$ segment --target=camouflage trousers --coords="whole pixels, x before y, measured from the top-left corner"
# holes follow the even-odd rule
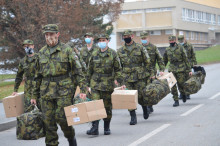
[[[177,87],[178,85],[179,92],[183,95],[185,95],[184,89],[183,88],[184,84],[190,77],[189,78],[189,73],[187,72],[188,73],[184,72],[181,72],[177,73],[173,73],[177,81],[177,85],[174,85],[171,90],[171,95],[172,93],[174,101],[177,100],[178,100],[178,92]]]
[[[68,126],[67,123],[64,111],[64,107],[71,105],[72,101],[72,98],[68,96],[64,96],[59,98],[53,99],[41,99],[41,106],[43,115],[43,119],[46,131],[46,136],[45,143],[48,145],[59,145],[57,131],[58,127],[57,126],[57,122],[60,126],[62,131],[63,131],[64,135],[67,139],[73,139],[75,135],[75,131],[73,127],[72,126]]]
[[[147,106],[147,102],[146,104],[144,101],[143,89],[147,86],[148,79],[147,78],[145,79],[139,80],[135,82],[126,82],[125,84],[127,89],[128,87],[128,90],[138,90],[138,103],[143,106]],[[133,109],[129,109],[129,111],[135,110]]]
[[[111,93],[112,95],[113,91],[103,91],[92,89],[92,96],[91,94],[92,100],[96,100],[103,99],[104,105],[106,110],[107,116],[108,117],[102,120],[106,121],[111,121],[112,115],[112,108],[111,97]]]

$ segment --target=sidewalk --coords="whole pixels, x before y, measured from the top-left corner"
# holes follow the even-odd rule
[[[8,118],[6,118],[4,108],[3,103],[0,103],[0,132],[14,127],[16,126],[16,117]]]

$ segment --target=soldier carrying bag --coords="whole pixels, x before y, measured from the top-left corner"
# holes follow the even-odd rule
[[[201,89],[202,81],[204,78],[202,77],[203,75],[200,71],[195,73],[194,73],[190,79],[185,82],[184,85],[184,90],[187,95],[194,94],[196,93]]]
[[[17,139],[24,140],[36,140],[40,138],[45,136],[44,132],[43,131],[43,125],[42,114],[39,110],[36,105],[35,105],[34,109],[31,111],[27,113],[22,114],[21,116],[17,117],[17,124],[16,131]],[[33,105],[31,105],[28,109],[34,108],[33,107]]]
[[[143,92],[144,98],[144,102],[145,102],[149,105],[156,105],[156,104],[170,93],[170,89],[168,84],[167,79],[163,79],[159,80],[160,79],[155,79],[152,83],[146,86],[146,88],[144,88]]]
[[[206,75],[206,71],[205,71],[204,67],[198,66],[194,66],[193,69],[195,73],[199,72],[199,70],[202,74],[201,75],[201,83],[204,84]]]

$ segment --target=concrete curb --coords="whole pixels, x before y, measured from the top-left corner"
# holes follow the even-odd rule
[[[17,122],[16,120],[13,120],[8,122],[2,123],[0,123],[0,132],[3,131],[10,129],[16,126]]]

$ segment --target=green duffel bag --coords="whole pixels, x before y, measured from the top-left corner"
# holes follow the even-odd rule
[[[205,71],[204,67],[200,66],[194,66],[193,69],[195,73],[200,73],[201,83],[204,84],[206,75],[206,71]]]
[[[202,82],[202,73],[200,72],[197,73],[192,75],[192,77],[184,83],[184,92],[188,95],[197,93],[201,88]]]
[[[166,79],[158,80],[160,79],[157,79],[153,80],[153,82],[144,88],[143,92],[144,98],[144,102],[149,105],[156,105],[156,104],[170,93],[170,89],[168,83]]]
[[[17,118],[17,124],[16,131],[17,139],[24,140],[36,140],[40,138],[45,136],[44,132],[43,131],[43,125],[42,114],[37,107],[36,105],[34,109],[34,110],[30,111],[32,112],[25,113],[18,117]],[[29,108],[32,106],[33,106],[32,104]]]

